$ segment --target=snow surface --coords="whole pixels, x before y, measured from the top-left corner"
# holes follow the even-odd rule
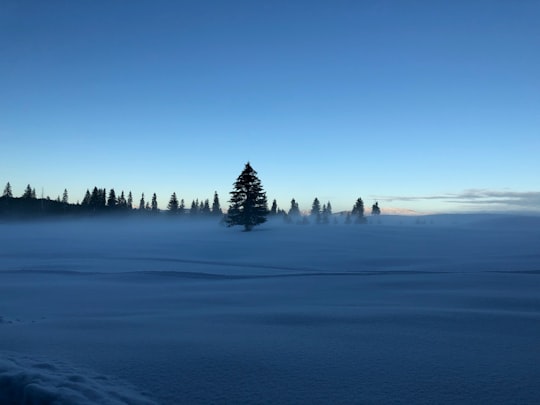
[[[366,225],[285,225],[279,222],[268,223],[248,233],[209,222],[196,223],[154,220],[81,221],[0,224],[0,404],[276,403],[537,403],[540,395],[540,217],[500,215],[449,215],[420,217],[380,216]]]

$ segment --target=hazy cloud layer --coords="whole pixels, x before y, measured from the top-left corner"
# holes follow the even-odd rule
[[[529,210],[540,210],[540,191],[519,192],[490,190],[484,189],[470,189],[459,193],[452,193],[436,195],[410,196],[383,196],[378,198],[379,201],[390,202],[407,202],[427,200],[433,200],[446,203],[455,204],[469,204],[479,206],[486,206],[486,208],[505,208],[509,209],[516,208],[525,208]]]

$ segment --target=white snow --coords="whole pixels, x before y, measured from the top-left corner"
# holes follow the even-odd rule
[[[125,403],[394,403],[535,403],[540,397],[540,217],[493,215],[382,216],[365,225],[286,225],[273,221],[248,233],[211,222],[196,223],[153,220],[82,221],[27,223],[0,223],[0,403],[52,404]]]

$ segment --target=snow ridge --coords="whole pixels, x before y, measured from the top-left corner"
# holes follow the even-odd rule
[[[30,405],[88,405],[92,404],[113,405],[127,404],[140,405],[151,405],[156,404],[144,393],[138,392],[128,384],[105,376],[79,370],[63,363],[35,359],[15,353],[9,353],[1,352],[0,357],[0,403],[9,405],[13,404]]]

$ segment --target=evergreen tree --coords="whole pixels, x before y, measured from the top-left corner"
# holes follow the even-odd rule
[[[34,199],[38,198],[36,196],[36,192],[35,188],[32,188],[31,194],[31,198]]]
[[[220,205],[219,199],[217,191],[215,191],[214,196],[212,207],[212,214],[217,216],[221,216],[222,215],[222,211]]]
[[[145,204],[144,193],[142,193],[142,194],[139,205],[139,210],[141,211],[145,209]]]
[[[32,197],[32,189],[29,184],[28,184],[22,196],[22,198],[29,199],[33,198]]]
[[[300,216],[300,212],[298,203],[296,202],[294,198],[291,201],[291,206],[289,210],[288,215],[291,217],[295,217]]]
[[[116,194],[115,193],[114,189],[111,188],[109,194],[107,201],[107,204],[110,209],[112,209],[116,208],[117,204]]]
[[[177,214],[179,205],[177,197],[175,192],[173,192],[169,201],[167,208],[171,214]]]
[[[8,181],[5,187],[3,192],[3,196],[9,198],[13,198],[12,190],[11,186],[9,182]]]
[[[321,221],[321,207],[318,198],[315,198],[312,204],[311,213],[310,211],[311,216],[315,219],[316,223],[320,223]]]
[[[381,212],[379,206],[378,207],[378,202],[375,202],[372,207],[371,215],[380,215]]]
[[[151,211],[155,213],[159,212],[158,211],[158,206],[156,193],[154,193],[152,197],[151,204]]]
[[[67,189],[64,189],[63,195],[62,198],[62,203],[64,204],[68,204],[68,194]]]
[[[274,199],[272,203],[272,204],[269,215],[277,215],[278,210],[277,203],[276,199]]]
[[[132,193],[133,192],[129,191],[127,201],[127,207],[130,211],[133,207],[133,198]]]
[[[327,208],[327,212],[330,217],[332,214],[332,207],[330,202],[328,202],[326,206]]]
[[[234,189],[230,192],[231,196],[227,219],[228,226],[243,225],[245,231],[251,231],[254,226],[264,223],[268,212],[266,194],[263,189],[260,179],[257,177],[257,173],[248,162],[234,184]]]
[[[89,206],[94,211],[99,208],[100,204],[100,191],[95,186],[91,194]]]
[[[117,205],[120,209],[124,210],[127,208],[127,204],[124,192],[122,189],[120,197],[118,198]]]
[[[199,210],[199,204],[198,199],[192,201],[190,211],[190,215],[193,216],[197,215]]]
[[[178,208],[178,213],[181,215],[185,213],[185,206],[184,199],[181,199],[180,202],[180,204]]]
[[[209,201],[207,198],[204,202],[204,203],[205,204],[201,203],[201,213],[204,215],[210,215],[211,213],[209,202]]]
[[[87,189],[81,205],[86,206],[86,207],[90,206],[91,199],[91,195],[88,189]]]
[[[351,215],[355,217],[355,223],[366,223],[366,220],[364,216],[364,204],[362,199],[358,198],[352,210]]]

